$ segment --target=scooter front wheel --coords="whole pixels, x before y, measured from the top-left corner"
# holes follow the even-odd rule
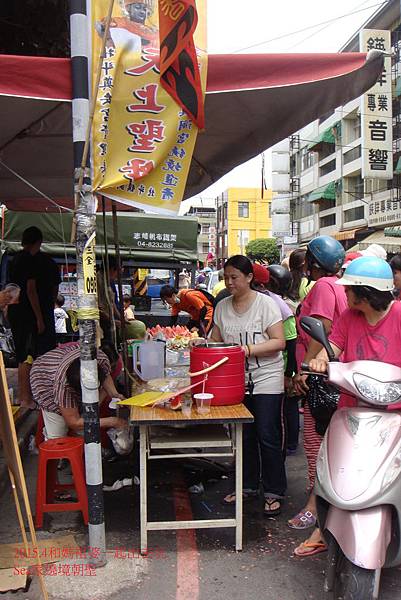
[[[330,535],[329,546],[329,556],[332,560],[335,556],[335,571],[332,592],[332,596],[333,600],[375,600],[374,594],[375,570],[364,569],[356,565],[349,561],[342,551],[334,537]],[[336,547],[331,547],[334,543]]]

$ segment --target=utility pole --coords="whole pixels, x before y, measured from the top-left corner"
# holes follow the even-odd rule
[[[97,202],[92,193],[91,171],[87,137],[89,132],[89,65],[91,30],[87,9],[86,0],[70,0],[71,61],[72,69],[73,95],[72,106],[76,224],[76,243],[78,298],[78,312],[80,343],[82,405],[84,428],[86,483],[88,495],[89,521],[89,547],[96,550],[97,558],[90,561],[96,566],[103,566],[106,562],[106,551],[100,433],[96,331],[99,314],[97,301],[95,239],[96,229],[96,210]]]

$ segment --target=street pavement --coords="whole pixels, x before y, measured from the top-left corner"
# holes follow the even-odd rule
[[[323,583],[326,554],[300,559],[293,556],[293,549],[306,536],[287,527],[286,521],[302,507],[305,499],[306,469],[303,453],[300,449],[297,454],[287,458],[288,496],[281,516],[269,519],[263,516],[261,500],[253,500],[244,504],[244,549],[240,554],[234,551],[234,529],[208,529],[192,531],[149,532],[149,558],[139,557],[139,487],[133,486],[105,494],[106,533],[108,552],[108,566],[96,570],[95,576],[58,575],[45,577],[51,600],[186,600],[238,600],[242,599],[285,600],[324,600]],[[197,463],[185,463],[174,461],[153,461],[150,470],[150,516],[153,520],[174,518],[178,511],[192,511],[193,518],[230,517],[234,508],[225,506],[221,502],[225,494],[233,489],[228,470],[208,468],[201,472]],[[39,538],[48,538],[57,535],[73,534],[79,546],[87,546],[86,529],[77,513],[54,514],[45,518],[44,529],[38,532]],[[1,499],[0,539],[3,543],[19,541],[20,535],[11,494],[8,489]],[[394,600],[401,597],[401,569],[394,569],[383,572],[380,600]],[[123,460],[116,463],[105,463],[104,474],[105,483],[110,484],[116,479],[132,475],[133,466],[129,461]],[[37,456],[27,455],[24,464],[33,510]],[[37,600],[41,598],[36,577],[27,592],[6,593],[3,597],[12,600]],[[206,491],[200,495],[189,494],[186,488],[202,479]],[[71,566],[77,559],[64,559]]]

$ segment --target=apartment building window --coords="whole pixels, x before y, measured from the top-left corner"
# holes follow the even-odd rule
[[[361,146],[359,145],[345,153],[343,156],[343,160],[344,164],[347,164],[355,160],[360,157],[361,157]]]
[[[313,203],[309,202],[307,198],[310,194],[306,194],[306,195],[294,198],[293,205],[294,214],[293,216],[295,221],[296,221],[305,217],[308,217],[314,214],[314,207]]]
[[[301,149],[300,155],[301,163],[301,171],[304,171],[308,169],[313,166],[314,162],[314,153],[309,151],[308,151],[307,147]]]
[[[290,156],[290,177],[294,176],[299,174],[299,153]],[[298,156],[298,161],[297,159]]]
[[[333,214],[327,215],[323,217],[320,218],[320,227],[322,228],[331,226],[335,226],[336,222],[336,216],[334,212]]]
[[[203,243],[202,246],[202,252],[203,254],[207,254],[209,251],[209,244],[207,243]]]
[[[324,166],[320,167],[319,172],[320,177],[322,177],[335,170],[336,168],[336,159],[333,159],[333,160],[325,164]]]
[[[364,196],[364,181],[359,174],[357,177],[350,177],[344,178],[345,187],[347,188],[345,191],[345,198],[344,203],[352,202],[357,199],[362,199]]]
[[[239,229],[238,234],[237,242],[242,254],[243,253],[245,252],[245,248],[249,242],[250,235],[249,230],[240,230]]]
[[[366,179],[365,181],[366,189],[366,193],[369,194],[379,193],[388,189],[386,180],[376,179]],[[390,180],[388,181],[391,183],[391,187],[393,187],[392,185],[392,181]]]
[[[238,202],[238,217],[245,218],[249,218],[249,202]]]
[[[360,138],[361,136],[361,122],[359,116],[357,119],[353,120],[352,125],[352,140],[349,141],[353,141]]]
[[[344,222],[348,223],[349,222],[364,219],[365,215],[364,214],[364,206],[359,206],[348,210],[344,212]]]
[[[331,155],[335,152],[335,144],[333,143],[322,143],[322,144],[318,151],[319,156],[319,160],[323,160]]]
[[[205,224],[201,224],[201,233],[203,234],[207,234],[209,233],[210,225],[211,224],[207,224],[203,223]]]
[[[336,200],[326,199],[323,199],[319,200],[319,210],[322,211],[327,210],[336,206]]]

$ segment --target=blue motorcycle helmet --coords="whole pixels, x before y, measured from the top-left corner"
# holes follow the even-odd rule
[[[306,260],[310,267],[314,264],[329,274],[336,274],[342,267],[345,257],[345,251],[341,243],[332,237],[323,235],[315,238],[308,243],[307,248]]]
[[[340,285],[353,286],[366,286],[384,292],[392,291],[394,287],[393,273],[389,264],[383,259],[372,256],[363,256],[353,260],[347,267],[342,278],[335,282]]]

